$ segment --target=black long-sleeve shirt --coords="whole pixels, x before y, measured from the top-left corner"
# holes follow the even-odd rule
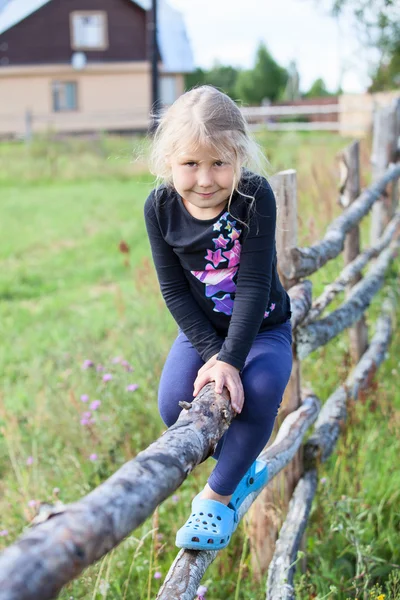
[[[155,266],[162,294],[169,310],[179,326],[205,361],[218,352],[218,359],[233,365],[241,371],[257,333],[287,321],[291,317],[290,300],[279,279],[277,271],[277,261],[275,240],[276,206],[274,194],[265,178],[243,170],[238,189],[247,196],[234,192],[229,211],[227,207],[215,218],[204,220],[197,219],[188,212],[179,194],[172,188],[164,185],[151,192],[145,203],[144,214]]]

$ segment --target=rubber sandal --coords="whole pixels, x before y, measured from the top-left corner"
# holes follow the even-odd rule
[[[193,499],[192,506],[192,514],[184,525],[178,531],[176,535],[176,546],[180,548],[199,550],[219,550],[225,548],[228,544],[231,538],[232,534],[236,529],[238,524],[238,517],[237,513],[231,506],[227,506],[215,500],[200,499],[201,492]]]
[[[247,496],[251,493],[261,488],[266,483],[268,476],[268,470],[266,465],[263,461],[255,460],[242,479],[239,483],[232,496],[230,503],[234,508],[237,511]]]

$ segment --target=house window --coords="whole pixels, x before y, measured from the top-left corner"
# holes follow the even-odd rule
[[[98,12],[84,11],[76,12],[71,12],[70,19],[71,41],[71,47],[75,50],[105,50],[108,46],[107,17],[106,12]]]
[[[166,105],[170,105],[176,100],[178,96],[177,79],[175,76],[162,76],[160,79],[160,99],[162,104]]]
[[[54,112],[71,111],[77,111],[77,86],[76,82],[53,81],[52,86],[52,94],[53,110]]]

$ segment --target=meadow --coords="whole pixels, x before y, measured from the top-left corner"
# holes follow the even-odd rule
[[[159,291],[144,227],[143,204],[155,180],[146,170],[146,140],[98,135],[88,139],[57,139],[49,134],[30,143],[0,143],[0,550],[15,541],[35,515],[39,502],[72,502],[85,495],[152,442],[166,429],[157,412],[157,385],[165,359],[177,329],[165,307]],[[296,577],[297,598],[400,600],[400,474],[398,469],[400,413],[400,395],[397,384],[400,367],[400,331],[396,328],[390,350],[368,393],[350,405],[348,418],[335,452],[319,471],[320,482],[306,534],[304,558],[299,561]],[[197,468],[176,493],[162,503],[156,513],[109,554],[62,590],[61,600],[151,600],[155,595],[175,556],[174,534],[187,517],[192,496],[203,486],[212,467],[209,460]],[[350,142],[333,134],[261,133],[259,139],[270,162],[270,173],[289,168],[297,169],[299,200],[299,244],[308,245],[322,236],[326,226],[339,213],[336,153]],[[251,566],[247,522],[243,522],[226,550],[220,553],[203,578],[207,600],[254,600],[265,596],[265,579],[258,581]],[[346,332],[303,362],[302,381],[325,401],[351,370]],[[398,296],[397,321],[400,316],[400,267],[398,259],[387,273],[385,286],[366,313],[371,335],[384,295]],[[338,272],[343,262],[340,256],[312,277],[315,297]],[[362,186],[369,184],[369,140],[362,143]],[[369,218],[362,226],[363,247],[368,243]]]

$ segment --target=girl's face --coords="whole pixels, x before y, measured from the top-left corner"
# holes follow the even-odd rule
[[[214,151],[204,147],[194,150],[188,150],[172,158],[170,162],[173,184],[176,190],[181,197],[186,208],[191,215],[199,219],[211,219],[217,216],[226,205],[231,194],[234,182],[234,170],[233,166],[224,162],[222,157],[217,157]]]

